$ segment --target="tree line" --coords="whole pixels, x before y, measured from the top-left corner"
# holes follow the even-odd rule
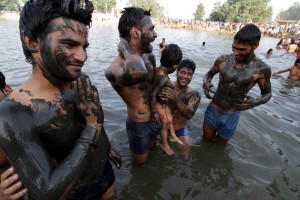
[[[201,20],[220,21],[225,22],[229,21],[262,23],[264,22],[271,21],[271,17],[273,12],[273,8],[267,4],[271,1],[269,0],[227,0],[222,5],[219,1],[215,3],[213,8],[210,14],[208,19],[202,19],[205,14],[205,8],[203,4],[199,3],[193,14],[195,20]],[[131,6],[140,7],[151,11],[151,16],[155,18],[165,18],[164,11],[164,7],[160,5],[157,0],[128,0],[126,6]],[[276,19],[285,20],[300,20],[300,1],[291,6],[288,10],[280,12]],[[20,12],[26,0],[0,0],[0,10],[11,11],[18,11]],[[98,12],[105,13],[107,12],[110,13],[112,8],[116,5],[116,0],[90,0],[93,4],[95,8]]]

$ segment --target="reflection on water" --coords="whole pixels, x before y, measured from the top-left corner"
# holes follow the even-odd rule
[[[189,157],[180,154],[178,145],[170,143],[176,154],[170,157],[165,155],[158,145],[150,151],[150,161],[144,166],[132,166],[125,126],[125,122],[127,117],[126,106],[105,78],[104,71],[117,55],[118,33],[117,25],[108,25],[94,24],[89,33],[88,60],[84,67],[84,72],[90,76],[93,83],[98,88],[105,115],[105,127],[112,144],[122,154],[123,164],[120,170],[115,169],[117,193],[115,199],[250,199],[299,199],[300,195],[300,147],[300,84],[292,80],[286,79],[287,73],[271,77],[272,89],[273,96],[268,103],[243,112],[234,137],[225,145],[210,142],[202,139],[203,114],[210,101],[205,96],[202,89],[202,78],[212,65],[217,57],[231,52],[232,34],[224,34],[186,30],[164,29],[156,29],[158,37],[153,44],[158,66],[160,57],[157,44],[165,37],[168,44],[175,43],[179,45],[183,52],[183,57],[193,59],[197,66],[191,85],[200,91],[202,98],[198,109],[193,119],[189,121],[190,134],[194,142],[191,147],[192,152]],[[25,62],[19,38],[18,21],[0,20],[1,47],[0,70],[7,76],[7,82],[15,89],[31,75],[31,66]],[[256,51],[256,55],[270,65],[273,72],[292,66],[296,58],[296,54],[288,54],[283,50],[276,50],[275,47],[279,39],[275,38],[262,38],[260,45]],[[260,96],[260,90],[256,85],[249,94],[253,96]],[[272,56],[266,58],[265,54],[270,47],[274,49]],[[215,87],[219,83],[216,75],[213,81]],[[175,74],[171,74],[171,80],[175,80]],[[206,45],[202,46],[204,40]]]

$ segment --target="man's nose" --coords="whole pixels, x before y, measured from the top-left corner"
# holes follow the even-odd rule
[[[75,52],[74,59],[83,63],[87,60],[87,54],[86,50],[82,48],[78,48]]]

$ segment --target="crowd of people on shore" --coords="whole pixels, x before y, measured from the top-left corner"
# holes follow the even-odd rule
[[[64,1],[58,0],[27,1],[20,15],[20,37],[26,61],[32,64],[32,73],[28,79],[14,91],[9,90],[2,75],[0,113],[0,168],[2,172],[0,194],[1,199],[17,199],[25,194],[30,199],[90,199],[111,199],[115,193],[115,177],[111,162],[119,169],[121,165],[121,157],[112,147],[104,129],[104,115],[97,88],[92,84],[87,74],[80,72],[87,58],[88,33],[91,23],[93,8],[91,2],[81,5],[75,0]],[[149,11],[140,8],[130,7],[125,8],[119,22],[118,28],[120,39],[118,46],[118,53],[112,63],[105,71],[105,77],[115,91],[126,104],[128,117],[125,124],[131,156],[133,164],[140,165],[147,163],[150,149],[154,146],[161,132],[161,149],[170,156],[174,153],[167,143],[168,128],[173,131],[171,139],[183,146],[188,146],[189,133],[188,120],[192,118],[197,110],[201,99],[200,93],[189,86],[196,67],[194,61],[187,59],[182,60],[182,51],[177,44],[165,44],[164,39],[160,63],[157,68],[152,44],[157,37],[154,24]],[[253,24],[240,26],[234,37],[231,53],[218,57],[213,65],[203,78],[203,89],[206,97],[211,100],[204,114],[203,135],[208,140],[226,143],[233,137],[242,112],[268,102],[272,95],[270,78],[272,69],[254,53],[259,44],[262,35],[259,27]],[[260,86],[260,94],[257,98],[246,94],[256,85]],[[212,89],[212,79],[217,73],[220,78],[216,91]],[[168,75],[176,71],[176,82],[170,82]]]
[[[235,34],[244,26],[248,23],[236,22],[229,22],[209,21],[191,20],[193,19],[188,20],[178,19],[164,18],[166,19],[158,18],[153,18],[153,22],[156,26],[160,27],[180,29],[200,30],[205,31],[213,31],[231,33]],[[256,24],[260,29],[262,36],[266,36],[275,37],[285,38],[290,37],[299,39],[300,35],[300,25],[296,23],[288,23],[282,24],[275,22],[270,23]]]

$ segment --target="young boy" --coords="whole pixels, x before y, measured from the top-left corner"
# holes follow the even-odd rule
[[[171,44],[166,46],[162,52],[162,55],[160,60],[161,64],[154,72],[153,85],[152,83],[153,88],[153,92],[151,98],[151,108],[155,121],[158,121],[157,113],[159,115],[159,119],[161,123],[162,127],[161,132],[161,148],[169,155],[173,155],[174,151],[169,147],[167,140],[168,130],[170,130],[170,140],[179,144],[184,145],[184,143],[176,136],[173,125],[173,117],[170,110],[169,105],[168,106],[169,100],[162,93],[162,89],[165,87],[174,87],[167,74],[173,73],[176,69],[182,58],[182,54],[181,50],[179,46],[175,44]]]

